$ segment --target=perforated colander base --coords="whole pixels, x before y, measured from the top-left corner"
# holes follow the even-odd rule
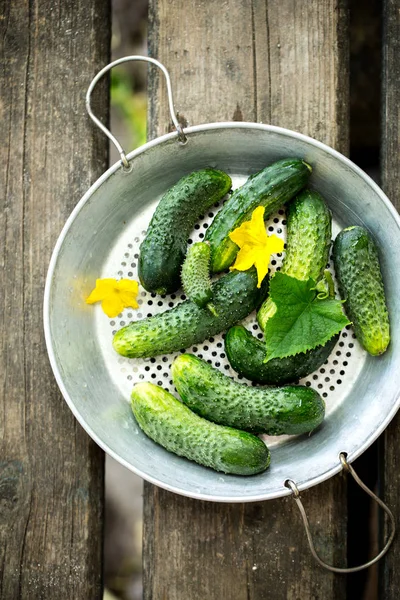
[[[170,368],[173,361],[180,352],[144,359],[127,359],[120,356],[112,350],[112,337],[117,330],[133,321],[149,317],[173,307],[185,299],[182,289],[172,295],[160,296],[146,292],[141,286],[138,299],[139,310],[127,309],[116,318],[108,319],[100,307],[96,307],[96,325],[101,347],[104,353],[104,361],[112,379],[128,402],[133,385],[141,381],[150,381],[177,395],[171,377]],[[315,388],[326,401],[326,418],[342,402],[357,378],[367,355],[358,343],[350,326],[341,332],[339,340],[328,359],[321,368],[303,379],[299,383]],[[137,268],[140,245],[146,233],[146,229],[159,199],[125,226],[124,232],[111,251],[100,277],[130,278],[138,281]],[[231,367],[226,357],[224,346],[224,334],[222,333],[192,347],[180,350],[193,353],[235,380],[250,385],[255,385],[235,372]],[[209,225],[223,203],[218,203],[197,222],[189,240],[189,244],[202,240]],[[269,235],[274,233],[286,241],[286,223],[284,210],[280,210],[265,223]],[[254,312],[242,322],[257,338],[262,339],[263,335],[257,323]],[[271,274],[280,269],[283,256],[278,254],[271,262]],[[287,435],[277,438],[268,438],[268,446],[283,443]],[[240,177],[232,177],[234,188],[243,184],[246,178]],[[333,221],[333,238],[341,228]],[[332,259],[329,268],[334,278]]]

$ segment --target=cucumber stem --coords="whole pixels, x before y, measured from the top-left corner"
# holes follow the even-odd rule
[[[335,298],[335,291],[334,282],[331,274],[328,270],[324,270],[324,274],[322,279],[318,282],[315,289],[318,293],[318,299]]]
[[[213,303],[209,302],[206,306],[213,316],[218,317],[218,314]]]

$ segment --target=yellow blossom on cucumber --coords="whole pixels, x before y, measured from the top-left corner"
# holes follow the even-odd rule
[[[138,294],[138,282],[133,280],[124,279],[118,280],[110,278],[96,280],[96,286],[86,300],[86,304],[92,304],[97,302],[101,302],[102,309],[108,317],[112,318],[121,313],[124,308],[132,308],[137,309],[139,306],[136,299]]]
[[[257,271],[258,281],[257,287],[260,288],[262,282],[267,274],[271,255],[282,252],[284,248],[284,243],[282,239],[275,235],[268,236],[266,232],[264,221],[264,217],[265,207],[259,206],[253,212],[250,220],[243,223],[239,227],[229,234],[230,239],[241,248],[237,255],[235,263],[229,269],[234,270],[245,271],[254,265]]]

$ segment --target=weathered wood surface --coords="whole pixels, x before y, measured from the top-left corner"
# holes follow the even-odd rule
[[[383,55],[382,126],[382,147],[381,151],[382,169],[382,185],[385,192],[400,212],[400,106],[400,0],[386,0],[384,4]],[[400,513],[400,455],[399,450],[400,428],[400,415],[398,413],[381,438],[381,450],[382,482],[381,493],[398,520]],[[387,600],[398,600],[400,591],[400,537],[398,533],[390,551],[383,561],[380,571],[380,598]]]
[[[301,3],[290,0],[228,0],[217,5],[209,1],[150,0],[149,52],[166,65],[172,77],[176,106],[184,124],[237,120],[271,123],[301,131],[327,143],[346,153],[348,149],[348,81],[347,6],[345,2],[330,0]],[[145,483],[144,505],[144,600],[193,600],[198,598],[214,600],[312,600],[335,600],[345,597],[346,578],[326,573],[315,564],[310,554],[298,512],[291,499],[244,505],[223,505],[185,499]],[[339,476],[302,495],[321,554],[329,562],[344,565],[346,560],[346,492],[344,479]],[[152,69],[149,84],[150,110],[149,137],[165,133],[170,126],[163,79]]]
[[[45,348],[42,320],[42,303],[45,277],[52,249],[66,218],[85,190],[106,169],[108,146],[106,138],[95,133],[85,112],[84,95],[91,78],[109,59],[110,20],[108,3],[101,0],[67,0],[61,3],[50,0],[1,0],[0,5],[1,50],[0,163],[2,172],[0,178],[0,278],[0,368],[1,374],[0,415],[0,597],[5,599],[94,599],[102,597],[103,454],[80,427],[60,395],[50,368]],[[97,107],[97,113],[107,118],[108,94],[104,86]]]

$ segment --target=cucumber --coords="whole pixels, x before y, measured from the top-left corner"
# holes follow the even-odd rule
[[[339,339],[339,335],[335,336],[324,346],[320,346],[307,352],[284,358],[275,358],[264,364],[266,353],[264,342],[255,338],[244,326],[238,325],[230,328],[226,334],[225,341],[225,349],[227,357],[233,369],[241,375],[254,382],[267,384],[280,385],[295,382],[316,370],[326,361]]]
[[[242,222],[249,220],[254,209],[261,205],[265,207],[264,219],[266,219],[280,207],[288,201],[307,184],[311,171],[311,167],[301,159],[288,158],[277,162],[250,177],[242,187],[234,191],[223,207],[214,219],[206,233],[205,240],[210,242],[211,250],[211,272],[220,272],[227,269],[234,261],[239,247],[229,239],[229,235],[233,230],[240,226]]]
[[[379,355],[386,351],[390,341],[390,334],[389,317],[386,303],[384,287],[381,273],[377,248],[371,236],[365,228],[354,226],[345,229],[339,233],[334,243],[333,252],[335,269],[339,286],[340,295],[345,301],[344,306],[346,314],[352,322],[356,337],[365,350],[372,355]]]
[[[270,454],[264,443],[257,437],[249,433],[211,423],[193,413],[184,405],[162,388],[150,383],[138,383],[133,389],[131,397],[131,407],[137,422],[146,435],[169,451],[216,470],[231,474],[242,475],[252,475],[262,472],[270,465]]]
[[[183,289],[187,297],[194,302],[201,308],[207,307],[216,317],[215,308],[210,303],[213,294],[209,272],[210,254],[210,245],[206,242],[198,242],[189,247],[185,260],[182,267],[181,277]]]
[[[311,278],[317,283],[321,278],[329,260],[329,250],[331,242],[331,214],[324,200],[318,192],[308,189],[303,191],[288,205],[287,216],[287,245],[285,257],[281,268],[281,272],[300,280],[306,280]],[[257,314],[258,323],[263,331],[269,318],[273,316],[277,308],[269,297],[263,304]]]
[[[300,434],[312,431],[322,422],[325,412],[324,402],[317,392],[310,387],[296,386],[261,388],[252,387],[235,382],[196,356],[189,354],[182,354],[177,357],[171,367],[172,378],[175,386],[184,403],[192,410],[201,416],[217,423],[256,433],[266,433],[271,435],[290,434]]]
[[[257,274],[254,267],[249,270],[242,272],[234,271],[222,277],[212,285],[214,307],[218,316],[212,315],[208,308],[201,308],[188,299],[174,308],[149,318],[134,322],[118,331],[115,335],[113,341],[114,349],[120,354],[131,358],[140,357],[151,357],[176,351],[189,347],[227,329],[245,317],[261,304],[267,293],[268,282],[266,278],[258,290],[257,285]]]
[[[188,237],[199,216],[215,203],[225,196],[231,186],[231,179],[227,174],[218,170],[208,168],[188,174],[180,180],[170,189],[162,197],[154,213],[149,225],[146,236],[140,247],[138,273],[141,284],[147,291],[163,295],[174,292],[180,287],[180,275],[181,267],[185,257]]]

